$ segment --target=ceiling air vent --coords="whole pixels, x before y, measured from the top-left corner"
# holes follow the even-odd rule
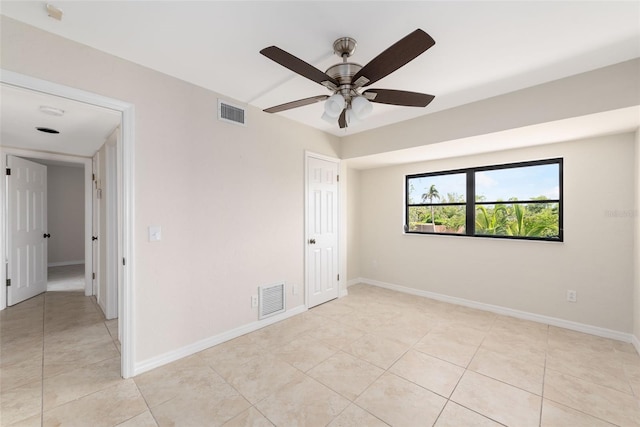
[[[244,126],[246,126],[246,117],[245,110],[242,108],[231,104],[219,99],[218,102],[218,116],[219,120]]]

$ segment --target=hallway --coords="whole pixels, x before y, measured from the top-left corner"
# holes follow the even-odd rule
[[[85,270],[85,264],[72,264],[74,265],[69,265],[48,267],[47,291],[84,291],[85,285],[85,280],[84,276]]]
[[[121,383],[119,343],[117,339],[117,320],[106,321],[94,298],[85,296],[83,292],[47,292],[0,312],[0,378],[2,401],[0,425],[7,426],[19,421],[25,421],[27,425],[40,425],[43,412],[71,401],[105,387],[110,383]]]

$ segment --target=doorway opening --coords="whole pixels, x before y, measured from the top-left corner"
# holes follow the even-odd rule
[[[132,288],[135,262],[133,256],[133,192],[134,112],[133,105],[122,101],[4,70],[0,70],[0,84],[8,86],[50,95],[116,111],[121,117],[120,137],[118,144],[116,167],[114,180],[116,187],[117,209],[114,221],[117,232],[117,242],[114,252],[116,254],[114,268],[118,284],[117,301],[118,333],[121,343],[121,375],[125,378],[133,376],[135,369],[133,292]],[[0,310],[5,309],[7,305],[7,265],[3,260],[0,264]],[[5,231],[7,226],[6,189],[6,178],[0,186],[0,198],[3,202],[0,211],[0,225]],[[0,259],[4,260],[8,259],[6,232],[0,234]],[[0,148],[0,166],[5,170],[7,166],[7,155],[9,151],[20,153],[20,149]],[[42,158],[65,156],[70,155],[57,150],[58,154],[41,152]],[[91,201],[91,195],[87,198],[85,192],[85,200]],[[85,166],[85,174],[90,167]],[[92,236],[90,231],[86,236]]]
[[[85,180],[84,165],[80,163],[58,164],[52,162],[33,160],[37,163],[44,163],[47,167],[47,242],[47,292],[57,291],[84,291],[86,286],[85,274],[86,270],[91,268],[84,252],[85,214],[84,192]]]

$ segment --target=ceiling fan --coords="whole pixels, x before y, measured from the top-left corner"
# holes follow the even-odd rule
[[[322,118],[343,128],[362,119],[372,111],[371,102],[402,106],[425,107],[434,99],[433,95],[406,91],[387,89],[362,89],[378,81],[411,61],[434,45],[435,41],[423,30],[417,29],[388,48],[364,66],[346,61],[355,52],[356,41],[349,37],[342,37],[333,43],[334,53],[342,58],[343,62],[333,65],[324,72],[274,45],[261,50],[261,54],[296,73],[324,86],[331,91],[333,95],[319,95],[290,102],[265,109],[269,113],[275,113],[319,102],[325,101],[325,111]]]

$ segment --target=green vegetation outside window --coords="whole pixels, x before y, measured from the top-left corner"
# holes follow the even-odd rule
[[[562,241],[562,159],[552,159],[420,174],[406,176],[406,210],[405,229],[406,233],[457,235],[555,241]]]

